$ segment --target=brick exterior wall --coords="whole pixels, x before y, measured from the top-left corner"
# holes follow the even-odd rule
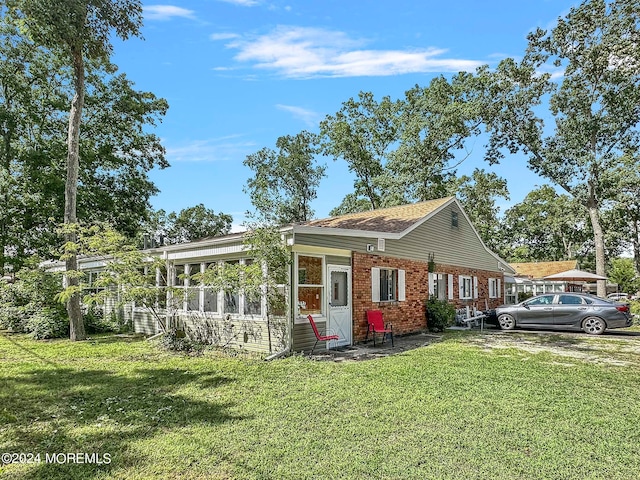
[[[427,328],[424,302],[429,296],[428,264],[423,262],[363,253],[354,252],[352,261],[353,301],[353,342],[363,341],[367,333],[366,310],[377,309],[382,311],[386,322],[392,323],[394,333],[399,335],[421,331]],[[501,290],[504,290],[504,278],[502,273],[436,264],[436,273],[454,274],[453,284],[454,298],[450,301],[458,308],[469,306],[484,310],[486,306],[493,308],[505,302],[503,298],[489,299],[488,278],[497,278],[501,280]],[[372,302],[371,267],[401,269],[405,271],[406,300],[399,302]],[[474,276],[478,278],[478,298],[470,300],[459,300],[459,275]]]

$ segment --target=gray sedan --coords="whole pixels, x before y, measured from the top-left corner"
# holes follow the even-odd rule
[[[587,333],[596,335],[601,334],[608,328],[623,328],[631,326],[632,320],[628,304],[606,300],[595,296],[579,293],[554,293],[535,296],[519,304],[513,305],[502,305],[496,309],[497,322],[501,329],[511,330],[517,327],[536,328],[581,329]]]

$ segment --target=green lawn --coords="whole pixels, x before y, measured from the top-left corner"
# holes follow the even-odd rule
[[[529,334],[506,335],[451,332],[436,344],[387,358],[351,363],[315,362],[299,356],[272,362],[207,353],[199,358],[165,353],[139,338],[104,337],[76,344],[67,341],[35,342],[24,336],[0,335],[0,452],[40,454],[40,463],[0,466],[0,478],[86,479],[99,478],[275,478],[339,478],[634,479],[640,477],[640,337],[625,339]],[[46,463],[46,454],[78,453],[110,458],[106,464]]]

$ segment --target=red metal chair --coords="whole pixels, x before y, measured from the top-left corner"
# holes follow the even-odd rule
[[[392,325],[390,323],[384,324],[383,313],[379,310],[367,310],[366,313],[368,325],[368,329],[367,334],[364,340],[368,339],[369,332],[373,333],[374,346],[376,346],[375,338],[377,333],[382,333],[382,345],[384,342],[385,336],[389,333],[392,343],[392,347],[394,346]]]
[[[313,347],[309,356],[311,356],[318,342],[322,341],[322,342],[334,340],[338,340],[340,336],[336,335],[320,335],[312,315],[308,315],[308,319],[310,323],[314,333],[316,337],[316,341]]]

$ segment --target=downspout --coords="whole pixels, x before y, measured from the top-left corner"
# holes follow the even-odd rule
[[[291,260],[288,274],[289,296],[289,309],[287,309],[288,323],[285,346],[281,351],[272,354],[266,357],[264,361],[270,361],[290,355],[292,350],[293,323],[293,302],[294,290],[292,284],[291,286],[293,276],[292,271],[294,267],[294,254],[292,250],[291,255]],[[287,246],[291,240],[291,246],[295,242],[293,237],[287,240]]]

